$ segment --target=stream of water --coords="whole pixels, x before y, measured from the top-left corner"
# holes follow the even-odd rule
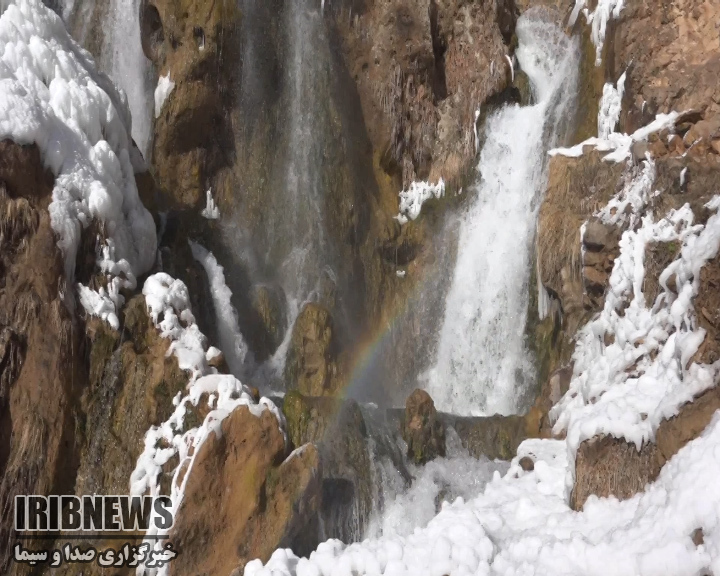
[[[479,179],[475,185],[476,197],[460,219],[459,243],[452,282],[446,300],[444,316],[439,334],[435,363],[421,378],[439,410],[466,415],[512,414],[521,410],[534,380],[533,360],[525,344],[525,330],[528,312],[530,267],[537,215],[546,178],[547,149],[563,138],[574,102],[577,68],[577,45],[554,24],[537,15],[525,15],[518,21],[517,30],[519,45],[516,58],[530,79],[536,104],[529,106],[509,105],[487,119],[486,138],[478,163]]]
[[[531,81],[535,104],[525,106],[509,105],[490,115],[485,125],[486,138],[478,160],[478,178],[466,210],[456,217],[457,229],[447,231],[458,247],[438,252],[456,260],[448,264],[452,272],[435,341],[431,343],[430,366],[418,377],[441,411],[462,415],[512,414],[524,409],[535,378],[533,360],[525,342],[530,274],[537,215],[547,176],[547,149],[563,141],[572,115],[576,92],[578,44],[538,11],[532,10],[518,20],[518,64]],[[327,108],[316,103],[317,87],[327,80],[329,49],[320,7],[291,1],[283,10],[286,55],[283,70],[283,101],[288,119],[278,157],[282,159],[276,188],[272,190],[262,248],[252,247],[260,268],[271,269],[287,300],[287,331],[284,341],[269,360],[261,376],[281,373],[293,323],[304,302],[323,299],[324,286],[337,284],[333,267],[335,254],[325,228],[323,164],[325,142],[323,137],[331,120]],[[442,500],[474,497],[495,472],[507,465],[470,458],[451,428],[448,432],[448,455],[419,469],[403,463],[411,474],[404,473],[387,453],[402,454],[403,446],[394,433],[381,432],[368,443],[374,462],[375,502],[369,517],[332,519],[355,539],[385,535],[407,535],[430,522]],[[138,13],[141,0],[112,0],[106,11],[101,62],[105,71],[126,91],[133,119],[133,137],[147,157],[152,135],[152,69],[141,48]],[[255,42],[249,42],[245,49],[244,85],[250,86],[257,59]],[[258,96],[247,92],[248,103]],[[435,303],[425,303],[428,308],[437,309]]]

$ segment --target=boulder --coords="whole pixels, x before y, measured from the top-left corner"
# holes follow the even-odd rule
[[[173,575],[228,574],[237,567],[241,573],[247,561],[258,558],[266,562],[275,549],[289,547],[304,554],[318,545],[318,516],[321,492],[319,455],[313,444],[305,445],[285,459],[285,442],[276,417],[267,409],[258,418],[245,407],[239,407],[222,423],[222,435],[211,434],[199,450],[187,483],[183,502],[177,514],[170,538],[180,556],[173,566]]]
[[[581,510],[585,502],[590,495],[602,497],[614,496],[621,500],[630,498],[645,488],[646,484],[655,480],[661,468],[655,445],[649,444],[638,450],[635,446],[623,440],[607,436],[600,436],[581,443],[576,453],[575,482],[571,495],[570,504],[573,510]]]
[[[656,479],[663,465],[685,445],[700,436],[720,406],[720,387],[715,387],[703,393],[682,407],[676,416],[662,422],[658,428],[655,442],[644,445],[640,450],[623,440],[605,436],[599,436],[581,443],[577,451],[575,473],[575,483],[571,498],[571,506],[576,510],[580,510],[590,495],[603,497],[614,496],[621,500],[630,498],[644,489],[646,484]]]
[[[294,323],[285,366],[285,377],[288,389],[295,389],[308,396],[320,396],[333,395],[338,392],[340,385],[338,379],[337,345],[332,316],[326,308],[316,303],[308,303],[303,308]]]
[[[290,391],[284,398],[282,407],[286,420],[287,435],[295,447],[311,442],[318,448],[323,471],[322,486],[322,507],[321,514],[325,537],[340,539],[347,542],[363,532],[372,510],[373,488],[373,468],[368,446],[366,425],[361,409],[355,401],[324,397],[305,397],[297,391]]]
[[[408,398],[406,402],[405,417],[402,429],[402,435],[407,445],[407,455],[415,464],[423,464],[439,456],[445,457],[445,429],[439,418],[433,401],[429,394],[423,390],[417,388]]]

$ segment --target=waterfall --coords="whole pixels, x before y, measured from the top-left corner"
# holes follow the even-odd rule
[[[132,136],[144,157],[148,159],[152,134],[154,76],[151,63],[145,56],[142,49],[139,19],[141,0],[111,0],[106,16],[104,27],[106,35],[101,60],[102,68],[124,92],[127,96],[132,118]]]
[[[332,122],[326,102],[320,96],[328,82],[329,49],[322,17],[318,7],[311,3],[295,1],[285,7],[285,30],[288,52],[285,69],[286,137],[282,175],[278,188],[272,195],[266,259],[269,268],[275,268],[287,299],[287,332],[283,341],[269,363],[276,372],[283,369],[293,324],[304,303],[311,301],[325,302],[337,281],[333,267],[333,252],[326,235],[324,206],[326,193],[324,162],[325,135],[331,130]]]
[[[155,78],[152,64],[145,56],[142,49],[140,26],[140,10],[142,0],[110,0],[107,5],[96,0],[66,0],[62,4],[61,16],[77,41],[95,56],[99,69],[110,77],[116,85],[125,93],[131,114],[132,128],[132,137],[145,158],[149,158],[153,126],[153,114]]]
[[[433,397],[439,410],[461,414],[510,414],[522,409],[522,400],[534,379],[533,363],[524,341],[528,305],[531,258],[537,215],[546,178],[546,150],[563,137],[574,102],[578,45],[553,23],[531,12],[520,18],[517,27],[519,65],[530,77],[536,104],[529,106],[507,106],[489,117],[485,127],[486,139],[478,164],[479,178],[475,185],[476,197],[459,220],[458,252],[451,286],[447,295],[434,366],[421,376],[426,389]]]

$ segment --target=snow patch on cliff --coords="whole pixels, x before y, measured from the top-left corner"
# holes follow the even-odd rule
[[[65,258],[67,280],[72,281],[81,233],[94,218],[102,222],[114,249],[118,262],[124,260],[132,274],[139,275],[149,271],[155,259],[156,237],[154,221],[139,199],[132,162],[131,120],[125,95],[117,91],[109,79],[98,72],[89,54],[70,38],[60,17],[37,0],[17,0],[0,15],[0,138],[9,138],[20,144],[38,144],[45,164],[57,176],[49,211],[52,225]],[[112,314],[107,306],[101,305],[110,294],[94,296],[82,290],[87,306],[108,318]]]
[[[189,371],[191,375],[185,394],[177,394],[174,413],[163,424],[151,427],[145,435],[143,451],[130,478],[130,493],[134,495],[148,494],[155,496],[160,495],[159,477],[163,466],[173,457],[178,456],[178,463],[172,473],[171,489],[172,513],[177,512],[182,502],[187,481],[192,471],[195,457],[211,433],[219,434],[223,420],[238,407],[246,406],[253,415],[260,416],[264,410],[270,410],[275,416],[284,435],[284,420],[278,408],[266,397],[256,402],[251,391],[233,376],[220,374],[207,364],[220,353],[215,347],[207,348],[207,340],[198,328],[190,308],[189,291],[184,283],[164,273],[149,276],[142,289],[151,319],[163,338],[172,340],[167,354],[176,356],[181,369]],[[185,416],[198,407],[203,396],[209,411],[200,426],[185,430]],[[154,526],[147,532],[147,536],[166,535]],[[138,573],[155,574],[154,570],[139,567]],[[161,549],[161,541],[149,540],[157,549]],[[167,574],[167,565],[156,573]]]
[[[441,198],[445,193],[445,184],[442,178],[435,184],[426,181],[416,182],[412,182],[409,189],[399,193],[400,200],[399,205],[399,214],[395,217],[401,224],[405,224],[410,220],[415,220],[420,214],[423,203],[432,198]]]
[[[154,95],[155,105],[155,118],[159,118],[163,107],[166,100],[176,85],[170,78],[169,72],[166,76],[160,76],[158,82]]]
[[[575,0],[575,5],[569,19],[568,26],[573,27],[581,11],[582,11],[586,19],[587,24],[591,26],[591,37],[596,49],[596,66],[600,65],[602,61],[602,55],[608,22],[613,18],[617,20],[624,5],[624,0],[598,0],[595,9],[591,12],[586,6],[588,0]]]

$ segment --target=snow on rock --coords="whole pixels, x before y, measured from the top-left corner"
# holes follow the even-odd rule
[[[243,373],[248,352],[248,348],[239,329],[237,312],[231,301],[232,293],[225,282],[224,269],[218,263],[214,255],[199,244],[191,241],[190,245],[193,256],[204,268],[208,277],[214,306],[220,344],[224,352],[230,371],[237,376]]]
[[[656,221],[651,214],[641,215],[655,176],[652,161],[646,161],[644,169],[635,171],[615,198],[595,216],[609,224],[630,224],[620,239],[620,253],[615,262],[602,312],[579,331],[574,356],[574,373],[568,392],[550,412],[555,421],[554,432],[566,431],[571,458],[581,442],[599,434],[623,438],[640,448],[652,439],[661,421],[677,414],[681,406],[705,390],[715,385],[720,374],[720,362],[710,365],[688,364],[705,337],[705,331],[698,326],[692,302],[699,289],[700,271],[705,263],[716,256],[720,247],[720,195],[705,206],[715,212],[704,225],[695,225],[693,213],[688,204]],[[679,255],[659,276],[661,292],[654,302],[646,302],[643,292],[646,248],[650,243],[672,241],[682,244]],[[667,285],[670,277],[674,277],[673,290]]]
[[[616,86],[613,86],[611,82],[604,85],[598,113],[598,134],[600,139],[607,139],[614,132],[621,114],[625,80],[626,80],[626,73],[623,73],[618,80]]]
[[[220,219],[220,212],[212,196],[212,189],[208,189],[206,192],[206,206],[201,212],[202,216],[207,219]]]
[[[113,245],[118,262],[124,260],[135,276],[148,272],[154,261],[156,250],[156,234],[153,219],[139,199],[132,162],[131,120],[125,96],[117,91],[108,78],[97,71],[90,55],[70,38],[60,17],[38,0],[17,0],[0,15],[0,138],[9,138],[20,144],[38,144],[45,164],[56,176],[52,201],[49,207],[52,225],[65,258],[67,279],[72,281],[81,232],[94,217],[100,220]],[[85,292],[85,304],[110,317],[109,307],[101,312],[99,299]],[[106,303],[106,295],[99,297]]]
[[[157,273],[148,278],[143,287],[143,293],[150,316],[156,327],[160,330],[161,336],[172,341],[168,353],[176,355],[180,369],[190,371],[193,378],[197,378],[208,371],[208,359],[206,354],[207,340],[198,327],[190,308],[190,298],[186,285],[180,280],[174,279],[166,273]]]
[[[686,446],[663,468],[657,481],[645,492],[625,501],[592,497],[581,512],[574,512],[569,507],[564,475],[569,465],[565,440],[528,440],[521,444],[509,470],[503,478],[497,472],[480,496],[467,502],[459,498],[451,504],[444,503],[439,514],[424,527],[409,535],[376,538],[349,545],[333,540],[323,543],[307,558],[299,558],[289,550],[277,550],[264,566],[258,559],[246,565],[245,576],[332,576],[343,574],[401,576],[537,575],[556,574],[584,576],[657,576],[661,575],[688,576],[704,573],[717,573],[720,569],[720,507],[712,505],[720,500],[720,417],[716,416],[703,435]],[[534,470],[526,472],[518,463],[524,455],[534,460]],[[696,547],[691,538],[696,529],[703,529],[704,543]]]
[[[175,87],[175,83],[170,78],[169,72],[166,76],[160,76],[154,93],[155,107],[155,118],[159,117],[165,102],[167,98]]]
[[[109,238],[106,244],[100,245],[100,252],[97,256],[96,264],[105,275],[107,283],[105,287],[100,287],[97,291],[78,283],[77,288],[81,304],[88,314],[98,317],[107,322],[115,330],[119,329],[119,323],[118,314],[125,301],[124,297],[120,293],[121,289],[135,290],[137,284],[136,279],[127,260],[121,259],[116,262],[114,242]]]
[[[573,27],[582,9],[582,11],[588,24],[592,26],[591,37],[596,49],[596,65],[599,66],[602,61],[602,52],[606,33],[607,25],[611,18],[617,19],[623,7],[624,0],[598,0],[595,10],[591,12],[586,6],[588,0],[575,0],[575,5],[569,19],[568,26]]]
[[[630,158],[632,144],[639,141],[646,141],[650,135],[666,128],[673,128],[677,119],[681,115],[676,112],[672,112],[668,114],[658,114],[655,120],[646,126],[638,129],[631,135],[614,132],[610,133],[606,138],[592,137],[570,148],[556,148],[549,151],[550,156],[560,155],[570,157],[581,157],[586,146],[592,147],[601,152],[608,152],[603,159],[607,161],[620,162]]]
[[[164,273],[158,273],[148,278],[142,289],[151,318],[163,337],[172,340],[168,353],[176,355],[180,367],[190,372],[191,377],[185,394],[178,394],[174,401],[175,409],[172,415],[160,425],[151,427],[145,436],[144,449],[130,478],[130,493],[134,495],[148,494],[155,496],[160,494],[159,477],[162,467],[173,457],[178,456],[178,465],[173,469],[171,486],[172,512],[177,512],[182,502],[186,484],[192,470],[195,456],[211,433],[221,434],[222,421],[239,406],[247,406],[253,415],[260,416],[264,410],[270,410],[275,416],[284,435],[283,419],[279,410],[268,398],[262,398],[257,404],[249,389],[233,376],[218,374],[216,369],[208,367],[208,362],[220,353],[215,347],[208,348],[205,336],[200,332],[190,308],[189,293],[184,283]],[[204,396],[208,411],[201,426],[185,430],[185,415],[198,405]],[[145,536],[163,535],[154,526]],[[150,540],[157,550],[161,550],[161,542]],[[156,573],[141,566],[139,573]],[[157,574],[167,574],[165,565]]]
[[[395,218],[402,224],[406,224],[409,220],[415,220],[420,214],[423,203],[432,198],[439,198],[445,195],[445,184],[441,177],[437,184],[432,184],[426,181],[418,182],[412,182],[408,190],[400,192],[399,213]]]

